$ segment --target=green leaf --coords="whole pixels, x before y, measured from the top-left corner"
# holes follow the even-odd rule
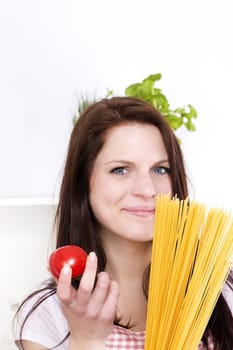
[[[150,79],[147,78],[146,80],[145,78],[141,84],[143,89],[147,90],[149,95],[151,94],[154,84],[154,81]]]
[[[167,99],[165,95],[161,93],[158,94],[154,96],[153,96],[152,100],[155,101],[156,101],[157,107],[158,108],[159,108],[161,112],[168,112],[169,106],[168,100]]]
[[[141,84],[139,83],[135,83],[137,84],[133,84],[129,86],[125,89],[125,95],[128,96],[137,96],[141,95]]]
[[[185,123],[184,124],[187,129],[187,130],[192,131],[196,131],[196,127],[195,126],[191,120],[189,120]]]
[[[149,79],[153,81],[154,82],[160,80],[162,78],[162,74],[160,73],[155,73],[157,74],[152,74],[147,77],[146,79]]]
[[[107,92],[106,97],[112,97],[114,95],[114,91],[112,90],[107,89]]]
[[[170,114],[165,114],[165,116],[169,123],[171,127],[175,130],[176,130],[183,125],[183,121],[181,117],[177,116],[176,114],[168,113]]]
[[[191,105],[189,104],[188,106],[190,110],[190,113],[189,113],[192,117],[193,118],[197,118],[197,114],[198,114],[196,109]]]

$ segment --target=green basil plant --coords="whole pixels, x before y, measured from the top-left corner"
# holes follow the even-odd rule
[[[197,112],[195,108],[190,104],[186,106],[172,109],[167,98],[160,88],[155,87],[156,82],[162,78],[161,72],[156,74],[152,74],[142,80],[142,82],[132,84],[127,87],[124,92],[125,96],[137,97],[150,103],[161,112],[168,121],[170,125],[174,131],[183,126],[189,131],[195,131],[196,129],[195,125],[193,120],[197,118]],[[94,98],[91,99],[83,95],[79,98],[77,112],[73,118],[73,123],[75,123],[81,113],[91,104],[97,100]],[[114,92],[112,90],[108,90],[105,97],[109,97],[114,96]]]

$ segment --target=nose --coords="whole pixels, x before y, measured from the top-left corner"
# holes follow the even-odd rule
[[[146,174],[138,174],[136,175],[133,181],[132,188],[132,194],[135,196],[139,196],[147,198],[153,198],[156,194],[156,187],[154,182],[150,174],[148,173]]]

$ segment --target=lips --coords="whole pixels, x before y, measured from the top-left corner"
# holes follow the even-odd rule
[[[137,216],[140,217],[149,217],[154,216],[155,212],[155,208],[151,207],[138,206],[136,207],[131,207],[123,208],[122,210],[127,213],[131,215]]]

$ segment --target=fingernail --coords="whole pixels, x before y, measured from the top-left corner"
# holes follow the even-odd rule
[[[66,275],[70,273],[70,271],[71,268],[69,264],[64,264],[63,269],[62,267],[62,272],[65,276]]]
[[[90,252],[89,256],[90,262],[96,262],[96,256],[95,252]]]

